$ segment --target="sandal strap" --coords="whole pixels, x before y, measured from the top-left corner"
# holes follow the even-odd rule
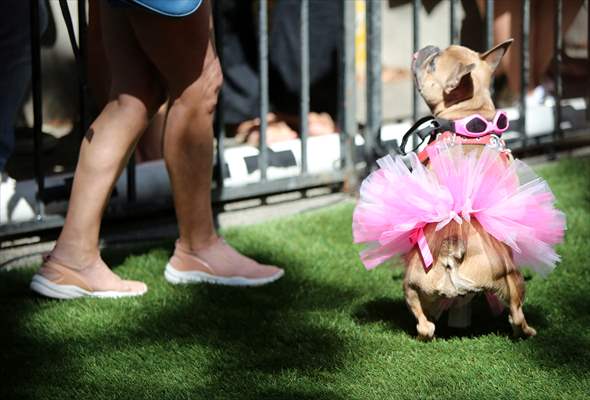
[[[76,271],[52,259],[50,255],[48,255],[40,271],[40,274],[54,283],[61,285],[69,285],[76,286],[88,291],[94,291],[84,278]]]

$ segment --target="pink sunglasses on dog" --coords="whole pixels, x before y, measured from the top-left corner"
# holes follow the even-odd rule
[[[454,121],[454,132],[460,135],[475,138],[484,136],[490,133],[497,133],[501,134],[507,130],[509,126],[508,118],[506,112],[502,111],[498,111],[494,117],[492,122],[487,121],[485,118],[478,114],[476,114]]]

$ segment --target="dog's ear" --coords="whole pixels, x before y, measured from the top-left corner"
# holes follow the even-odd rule
[[[475,64],[473,63],[467,65],[459,63],[447,79],[444,86],[444,93],[449,94],[453,91],[457,89],[465,79],[467,77],[471,80],[470,74],[473,70],[475,68]]]
[[[480,54],[480,59],[488,63],[492,69],[495,70],[499,64],[502,58],[514,40],[515,39],[508,39],[482,54]]]
[[[474,88],[471,73],[475,67],[474,63],[466,65],[464,64],[458,64],[452,74],[450,75],[445,83],[443,95],[445,106],[447,107],[473,97]]]

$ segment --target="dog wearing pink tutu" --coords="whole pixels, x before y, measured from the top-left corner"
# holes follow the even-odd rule
[[[405,159],[400,156],[386,156],[378,161],[379,168],[365,179],[361,187],[360,198],[353,216],[354,242],[367,244],[360,256],[366,268],[371,269],[397,255],[403,256],[405,261],[404,289],[407,305],[417,320],[417,332],[420,339],[429,340],[434,337],[436,321],[445,310],[449,310],[449,325],[468,326],[470,319],[469,303],[477,293],[485,293],[493,312],[500,314],[505,304],[509,310],[509,320],[515,336],[531,337],[537,332],[528,325],[523,310],[525,287],[520,268],[526,266],[544,275],[550,272],[560,259],[553,247],[564,239],[565,216],[554,207],[554,198],[548,185],[522,162],[513,158],[500,136],[509,126],[507,115],[494,107],[489,90],[492,74],[513,40],[509,40],[481,54],[460,46],[451,46],[444,50],[429,45],[413,55],[412,68],[418,89],[434,115],[429,126],[420,130],[417,135],[429,141],[425,149],[417,154],[412,152]]]

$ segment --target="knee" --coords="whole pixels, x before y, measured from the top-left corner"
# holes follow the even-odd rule
[[[208,61],[206,60],[200,75],[191,84],[180,90],[172,91],[172,102],[171,113],[182,112],[187,120],[191,120],[195,118],[203,119],[206,123],[210,124],[217,104],[219,93],[223,83],[223,76],[220,64],[217,57]]]
[[[162,85],[156,80],[148,81],[135,85],[130,82],[124,86],[120,86],[113,85],[110,97],[116,104],[120,112],[124,114],[127,118],[146,124],[153,117],[164,102],[166,98],[166,93]]]

